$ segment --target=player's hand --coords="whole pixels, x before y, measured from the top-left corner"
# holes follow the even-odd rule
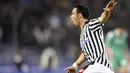
[[[109,2],[104,9],[106,11],[112,11],[115,6],[115,5],[118,3],[114,1],[116,0],[110,0]]]
[[[72,66],[70,66],[66,68],[65,71],[67,71],[67,73],[76,73],[76,68]]]

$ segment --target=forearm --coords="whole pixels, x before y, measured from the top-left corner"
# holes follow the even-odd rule
[[[103,20],[104,22],[107,21],[110,15],[111,11],[104,10],[104,11],[101,16],[102,18],[103,16]]]
[[[110,15],[111,11],[106,10],[105,9],[99,18],[99,20],[102,24],[105,23],[108,19]]]
[[[125,50],[125,55],[128,60],[129,58],[129,53],[128,46]]]
[[[81,54],[75,63],[78,65],[76,66],[80,66],[86,59],[85,55],[82,53]]]

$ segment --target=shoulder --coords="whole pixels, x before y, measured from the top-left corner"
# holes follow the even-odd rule
[[[98,18],[94,18],[89,21],[91,22],[97,22],[103,26],[104,26],[104,23],[101,23],[100,19]]]
[[[93,24],[101,24],[98,18],[92,18],[94,19],[90,19],[89,23],[90,25]]]
[[[113,38],[114,36],[114,32],[113,31],[109,31],[106,36],[110,38]]]
[[[90,19],[88,24],[90,29],[92,30],[90,31],[95,31],[101,29],[102,27],[101,23],[99,22],[98,18],[93,18],[95,19]]]
[[[95,19],[90,19],[89,23],[93,23],[91,22],[95,23],[93,22],[99,22],[98,19],[99,18],[93,18]]]

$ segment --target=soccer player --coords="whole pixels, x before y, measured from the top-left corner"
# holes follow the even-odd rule
[[[107,54],[106,54],[104,42],[103,37],[103,31],[102,27],[109,17],[110,14],[114,7],[115,7],[116,3],[114,0],[110,0],[109,2],[103,10],[104,10],[100,17],[92,19],[89,18],[90,14],[88,7],[80,5],[77,5],[73,8],[72,13],[70,17],[71,21],[73,25],[78,26],[81,28],[80,40],[80,44],[83,52],[81,54],[77,60],[73,65],[66,68],[65,71],[67,71],[67,73],[76,73],[76,71],[78,67],[79,66],[86,60],[90,63],[88,67],[87,67],[83,73],[114,73],[108,60]]]
[[[113,69],[114,67],[115,73],[117,73],[119,71],[122,73],[127,73],[127,69],[128,61],[126,61],[130,58],[129,57],[128,51],[129,53],[128,49],[127,34],[126,30],[124,28],[120,27],[117,28],[113,30],[108,32],[106,36],[105,41],[106,46],[110,53],[110,60],[112,64]]]

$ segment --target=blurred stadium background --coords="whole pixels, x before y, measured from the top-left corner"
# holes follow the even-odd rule
[[[90,8],[91,14],[91,18],[98,17],[109,0],[0,0],[0,73],[65,73],[64,68],[71,65],[77,58],[79,54],[80,48],[79,43],[79,39],[80,29],[71,25],[69,21],[69,17],[72,9],[75,4],[81,4],[86,5]],[[130,32],[130,20],[129,22],[130,16],[130,0],[116,0],[118,3],[116,7],[112,12],[110,18],[106,23],[104,27],[104,36],[109,31],[113,29],[118,26],[125,26],[128,31],[129,34]],[[128,37],[128,42],[130,42],[130,37]]]

